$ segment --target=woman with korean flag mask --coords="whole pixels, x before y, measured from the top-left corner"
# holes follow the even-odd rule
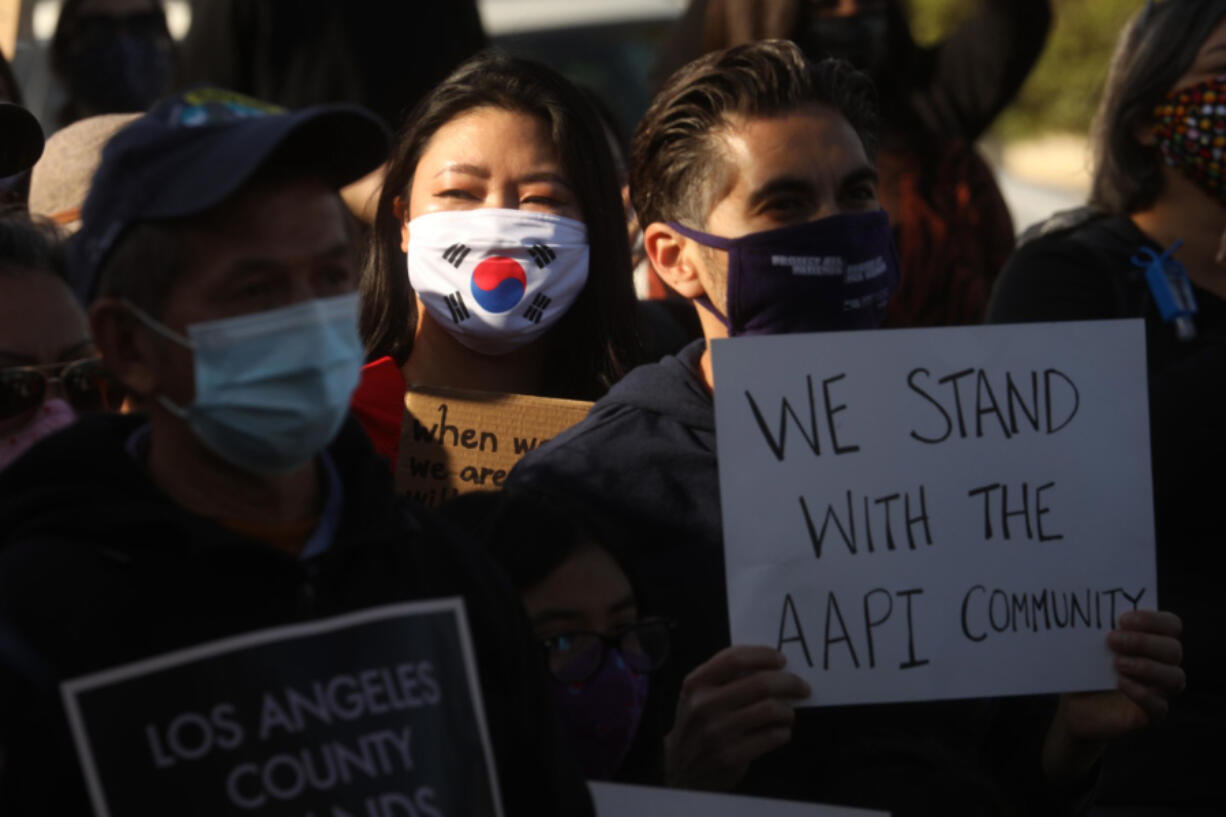
[[[369,360],[353,406],[381,453],[393,460],[399,438],[405,384],[595,400],[638,361],[632,283],[627,275],[629,256],[614,165],[599,117],[577,88],[541,64],[490,53],[472,59],[434,90],[408,119],[387,166],[363,280],[362,324]]]

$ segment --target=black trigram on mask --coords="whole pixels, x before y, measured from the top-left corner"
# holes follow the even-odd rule
[[[445,301],[450,311],[453,322],[458,324],[466,320],[470,317],[470,313],[466,306],[461,292],[457,291],[449,295],[445,296]]]
[[[556,253],[547,246],[538,244],[529,248],[528,252],[531,256],[539,268],[543,268],[557,258]]]
[[[544,311],[551,305],[552,299],[542,293],[537,293],[533,299],[532,303],[526,311],[523,316],[535,324],[539,324],[543,316]]]
[[[462,244],[454,244],[446,249],[442,255],[443,259],[457,268],[461,265],[466,257],[470,252],[470,248]]]

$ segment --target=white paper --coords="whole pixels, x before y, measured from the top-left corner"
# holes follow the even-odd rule
[[[1115,676],[1105,638],[1120,612],[1157,607],[1144,336],[1141,320],[815,334],[715,341],[715,398],[728,593],[733,643],[779,646],[793,670],[812,683],[814,706],[1080,691],[1115,687]],[[1003,518],[1002,488],[971,494],[988,485],[1006,486],[1009,518]],[[780,427],[785,397],[792,410]],[[955,409],[955,383],[963,411]]]
[[[706,817],[839,817],[879,817],[888,813],[854,808],[672,789],[593,782],[588,784],[596,807],[597,817],[692,817],[697,814]]]

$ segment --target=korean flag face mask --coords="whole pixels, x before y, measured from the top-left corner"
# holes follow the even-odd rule
[[[588,278],[590,253],[585,224],[562,216],[507,209],[483,208],[474,210],[434,212],[409,221],[408,266],[410,283],[432,318],[469,349],[484,355],[504,355],[542,336],[567,312],[583,289]]]

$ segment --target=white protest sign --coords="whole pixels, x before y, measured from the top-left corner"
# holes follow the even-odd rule
[[[695,815],[711,817],[883,817],[889,813],[854,808],[672,789],[593,782],[589,784],[598,817],[691,817]]]
[[[776,645],[815,691],[808,705],[844,705],[1105,689],[1116,685],[1106,635],[1124,610],[1157,607],[1143,323],[1134,320],[741,338],[714,342],[715,400],[728,595],[733,643]]]
[[[258,631],[167,654],[65,682],[61,690],[95,815],[296,815],[300,817],[501,817],[501,801],[462,600],[453,598],[384,606],[324,620]]]

